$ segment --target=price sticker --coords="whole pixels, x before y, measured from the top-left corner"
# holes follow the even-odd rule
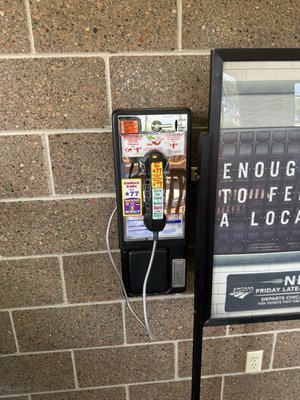
[[[122,200],[123,216],[127,217],[128,216],[142,216],[142,200],[141,179],[122,179]]]

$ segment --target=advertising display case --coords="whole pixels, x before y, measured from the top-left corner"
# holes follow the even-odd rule
[[[287,49],[217,49],[211,51],[211,70],[208,132],[200,135],[198,147],[198,164],[195,281],[192,384],[191,400],[200,400],[203,326],[253,323],[296,319],[300,318],[300,49]]]
[[[298,318],[300,314],[300,49],[225,49],[212,51],[210,114],[209,131],[211,136],[210,153],[208,204],[213,205],[208,210],[208,236],[206,252],[208,269],[206,275],[207,282],[206,297],[208,306],[204,318],[210,324],[219,324],[253,322]]]

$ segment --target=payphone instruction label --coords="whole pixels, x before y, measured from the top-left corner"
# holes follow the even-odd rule
[[[157,134],[153,133],[145,134],[127,134],[121,135],[122,149],[122,157],[141,157],[151,150],[155,149],[160,151],[169,156],[176,156],[185,154],[185,138],[186,134],[183,132],[173,132],[169,133],[163,133]]]
[[[130,217],[130,216],[126,218],[125,232],[125,236],[126,240],[142,240],[149,239],[153,237],[153,233],[146,228],[143,221],[143,216],[137,217]],[[184,238],[184,223],[182,214],[173,214],[171,215],[167,215],[166,225],[163,231],[160,232],[160,239]]]
[[[121,179],[122,185],[122,202],[123,216],[142,216],[142,188],[141,179],[138,178],[134,179]]]

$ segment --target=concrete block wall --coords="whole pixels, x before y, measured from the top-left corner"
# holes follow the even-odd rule
[[[41,400],[169,400],[190,399],[193,301],[193,263],[190,259],[188,291],[180,295],[156,296],[149,299],[149,315],[157,341],[150,343],[126,309],[120,289],[110,266],[104,238],[108,218],[115,204],[110,116],[112,109],[119,107],[190,106],[194,114],[194,137],[207,126],[210,49],[214,47],[298,47],[300,43],[299,21],[300,8],[296,1],[277,1],[154,0],[142,2],[135,0],[0,0],[0,328],[0,399]],[[300,323],[296,322],[207,328],[205,332],[203,366],[203,400],[263,399],[268,400],[299,399]],[[262,374],[250,375],[244,373],[246,351],[265,350]],[[116,230],[114,226],[112,244],[118,260]],[[141,312],[141,299],[133,299],[134,307]]]

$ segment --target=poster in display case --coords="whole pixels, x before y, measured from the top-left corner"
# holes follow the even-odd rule
[[[205,319],[210,324],[239,323],[299,318],[300,314],[300,49],[221,49],[212,51],[210,113],[209,131],[211,135],[209,177],[208,210],[207,273],[206,298],[208,302]]]

